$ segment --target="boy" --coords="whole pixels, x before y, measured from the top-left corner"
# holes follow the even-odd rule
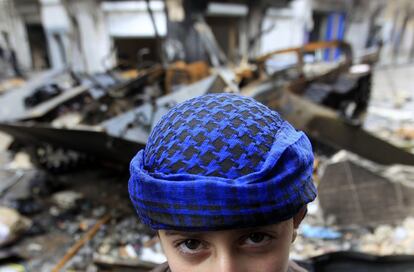
[[[135,209],[142,221],[158,232],[168,263],[154,270],[177,272],[195,271],[200,272],[252,272],[304,271],[289,261],[289,249],[296,236],[296,231],[306,212],[306,205],[316,197],[316,189],[312,181],[313,155],[311,145],[305,134],[296,130],[276,113],[253,99],[233,94],[209,94],[185,102],[174,107],[160,120],[152,132],[144,150],[139,151],[130,164],[129,193]]]

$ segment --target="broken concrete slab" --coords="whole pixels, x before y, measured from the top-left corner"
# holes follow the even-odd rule
[[[320,204],[324,214],[325,218],[332,216],[336,217],[336,224],[345,226],[354,224],[367,225],[376,225],[386,223],[393,223],[401,220],[414,213],[414,182],[410,182],[408,174],[402,178],[406,182],[401,182],[401,176],[397,179],[390,179],[384,174],[394,169],[391,173],[395,173],[395,168],[390,167],[386,167],[372,163],[369,165],[367,161],[361,159],[359,163],[356,156],[342,156],[342,158],[330,162],[325,168],[318,187]]]
[[[16,210],[5,207],[0,207],[0,246],[4,246],[9,244],[15,240],[27,230],[31,225],[31,221],[27,218],[19,214]]]

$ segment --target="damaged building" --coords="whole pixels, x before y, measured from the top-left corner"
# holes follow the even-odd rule
[[[4,1],[2,3],[2,32],[1,43],[3,50],[15,50],[21,70],[38,70],[46,68],[60,69],[68,66],[76,72],[98,73],[132,61],[136,63],[144,54],[147,61],[161,61],[159,53],[160,41],[167,40],[162,51],[167,62],[175,58],[191,62],[202,58],[200,44],[178,39],[181,32],[172,30],[185,20],[185,5],[181,7],[182,1],[150,1],[148,6],[146,1],[65,1],[61,0],[29,1]],[[222,50],[233,62],[243,56],[255,57],[273,50],[297,46],[310,42],[325,40],[346,39],[358,54],[367,48],[390,36],[396,36],[395,32],[400,32],[399,39],[406,40],[404,51],[411,51],[409,40],[412,30],[388,14],[392,12],[401,13],[401,5],[387,5],[386,1],[314,1],[306,0],[280,1],[263,1],[252,3],[248,1],[237,1],[211,2],[187,7],[193,12],[197,9],[205,18]],[[137,56],[137,52],[145,48],[151,48],[148,53],[142,52]],[[182,48],[175,53],[176,47],[186,47],[186,43],[195,48]],[[334,57],[335,53],[324,52],[325,57]],[[390,24],[393,24],[393,29],[384,35]],[[195,35],[188,35],[187,39],[196,39]],[[352,30],[359,29],[358,35]],[[195,57],[188,54],[201,54]],[[273,37],[278,37],[276,43]]]

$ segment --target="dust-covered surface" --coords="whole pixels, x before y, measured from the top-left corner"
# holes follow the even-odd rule
[[[378,177],[376,181],[380,186],[369,187],[370,193],[373,199],[371,205],[374,214],[381,214],[382,219],[390,219],[387,223],[374,223],[366,218],[354,225],[352,221],[347,224],[337,224],[335,215],[326,215],[320,205],[319,198],[309,206],[309,212],[300,229],[298,238],[292,248],[292,257],[300,259],[312,257],[331,252],[342,251],[354,251],[367,253],[375,255],[414,255],[414,212],[401,215],[387,213],[385,208],[381,209],[384,203],[394,197],[392,191],[382,192],[381,185],[390,188],[401,186],[400,190],[393,199],[401,202],[392,204],[414,209],[411,198],[401,199],[397,197],[414,192],[414,168],[409,166],[382,166],[345,152],[336,155],[339,159],[328,157],[322,155],[317,157],[319,170],[315,180],[318,184],[323,175],[327,164],[333,164],[343,161],[351,162]],[[371,98],[364,127],[372,133],[405,149],[414,153],[414,83],[412,79],[414,72],[414,65],[396,67],[380,68],[375,70]],[[332,201],[338,202],[347,197],[347,204],[360,205],[357,194],[340,195],[334,186],[330,187],[328,183],[327,188],[332,191]],[[352,216],[357,217],[357,209]],[[380,193],[383,198],[376,199]],[[350,177],[344,177],[348,182]],[[341,211],[346,210],[343,206]]]
[[[18,169],[8,167],[13,164],[16,168],[16,161],[6,161],[0,171],[2,181],[10,184],[1,187],[1,205],[13,209],[30,222],[29,226],[17,233],[16,225],[10,225],[10,233],[16,232],[16,236],[9,244],[4,244],[0,251],[4,256],[5,263],[17,263],[25,267],[26,271],[51,271],[74,244],[78,241],[104,216],[109,214],[111,218],[106,224],[102,225],[92,239],[84,244],[81,248],[65,266],[65,271],[97,271],[98,263],[103,267],[108,261],[123,264],[116,270],[113,264],[109,266],[109,271],[125,271],[121,269],[126,264],[145,271],[156,264],[165,261],[153,232],[144,227],[138,220],[136,215],[131,206],[127,190],[128,172],[120,172],[92,166],[90,168],[70,173],[55,175],[33,168]],[[2,227],[6,227],[2,218]],[[13,155],[8,157],[13,160]],[[0,213],[0,219],[4,215]]]
[[[414,153],[414,84],[412,79],[414,74],[414,65],[405,65],[407,66],[387,67],[382,67],[377,69],[374,74],[372,93],[364,127],[369,131],[401,147]]]
[[[143,70],[157,80],[147,82],[147,77],[135,71],[131,82],[139,86],[108,90],[118,78],[109,73],[103,75],[100,83],[109,80],[111,84],[99,90],[99,99],[95,97],[96,87],[86,83],[72,84],[75,79],[70,77],[68,90],[62,88],[61,92],[78,93],[82,97],[53,105],[51,114],[27,121],[29,130],[19,130],[20,142],[0,133],[0,267],[25,271],[51,271],[59,265],[65,271],[147,271],[157,264],[164,262],[165,257],[155,234],[140,223],[130,203],[127,185],[129,176],[127,162],[128,156],[119,150],[108,132],[116,130],[116,136],[128,141],[123,150],[131,154],[143,144],[155,121],[174,104],[213,89],[227,90],[236,83],[222,82],[223,72],[218,69],[215,75],[202,74],[204,80],[194,79],[193,85],[179,81],[178,85],[171,80],[169,87],[164,90],[165,82],[161,75],[175,69],[173,64],[170,71]],[[343,251],[354,251],[378,255],[414,254],[414,219],[409,209],[413,209],[414,167],[395,165],[380,165],[332,145],[326,150],[317,146],[314,180],[320,191],[320,197],[308,206],[308,214],[298,230],[298,236],[292,247],[292,258],[302,260],[332,252]],[[414,112],[412,83],[410,77],[414,72],[413,66],[391,68],[378,68],[375,72],[371,98],[363,128],[411,153],[414,147]],[[347,124],[350,132],[358,132],[365,111],[364,107],[356,113],[347,114],[349,106],[358,102],[334,94],[342,91],[354,94],[360,91],[367,93],[371,89],[351,87],[359,81],[336,71],[339,75],[333,83],[321,78],[310,80],[309,93],[319,93],[315,100],[304,103],[306,96],[295,98],[290,106],[310,105],[335,117],[335,122]],[[289,95],[297,84],[292,84],[292,90],[278,89],[272,83],[287,87],[291,82],[302,83],[297,71],[291,74],[289,69],[280,75],[274,75],[274,82],[260,86],[265,92],[263,103],[280,105],[278,109],[291,118],[295,125],[305,130],[308,116],[301,118],[293,116],[280,97]],[[23,87],[5,92],[0,101],[4,105],[1,119],[12,120],[26,115],[22,99],[26,99],[31,89]],[[246,76],[233,91],[251,84],[250,89],[256,91],[261,82],[262,77]],[[42,108],[56,97],[49,97],[45,100],[30,96]],[[52,134],[42,134],[41,125],[51,125]],[[43,143],[34,142],[29,132],[37,132]],[[60,127],[65,133],[82,131],[86,126],[89,134],[61,134]],[[61,145],[66,144],[83,146],[76,151]],[[32,84],[50,83],[50,79],[40,78]],[[94,139],[101,141],[90,151],[89,146],[95,144]],[[310,110],[302,109],[302,113],[319,114]],[[123,160],[115,160],[111,154],[120,155]],[[334,169],[338,164],[342,165],[341,172]],[[192,66],[183,65],[185,69],[193,70]],[[316,71],[320,73],[326,70],[316,67]],[[96,131],[100,137],[90,138]],[[367,77],[360,82],[370,83]],[[318,140],[318,133],[310,136]],[[169,94],[183,85],[187,86]],[[101,161],[100,154],[107,155]]]

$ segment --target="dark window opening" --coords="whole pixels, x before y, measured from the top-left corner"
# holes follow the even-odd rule
[[[45,69],[50,67],[50,61],[49,61],[46,37],[43,28],[41,24],[30,24],[26,25],[28,38],[31,52],[32,62],[32,68],[35,70],[40,70]]]
[[[123,69],[127,69],[145,67],[151,66],[152,64],[161,62],[160,57],[157,53],[157,40],[154,38],[114,38],[114,45],[117,51],[117,58],[118,68]]]

